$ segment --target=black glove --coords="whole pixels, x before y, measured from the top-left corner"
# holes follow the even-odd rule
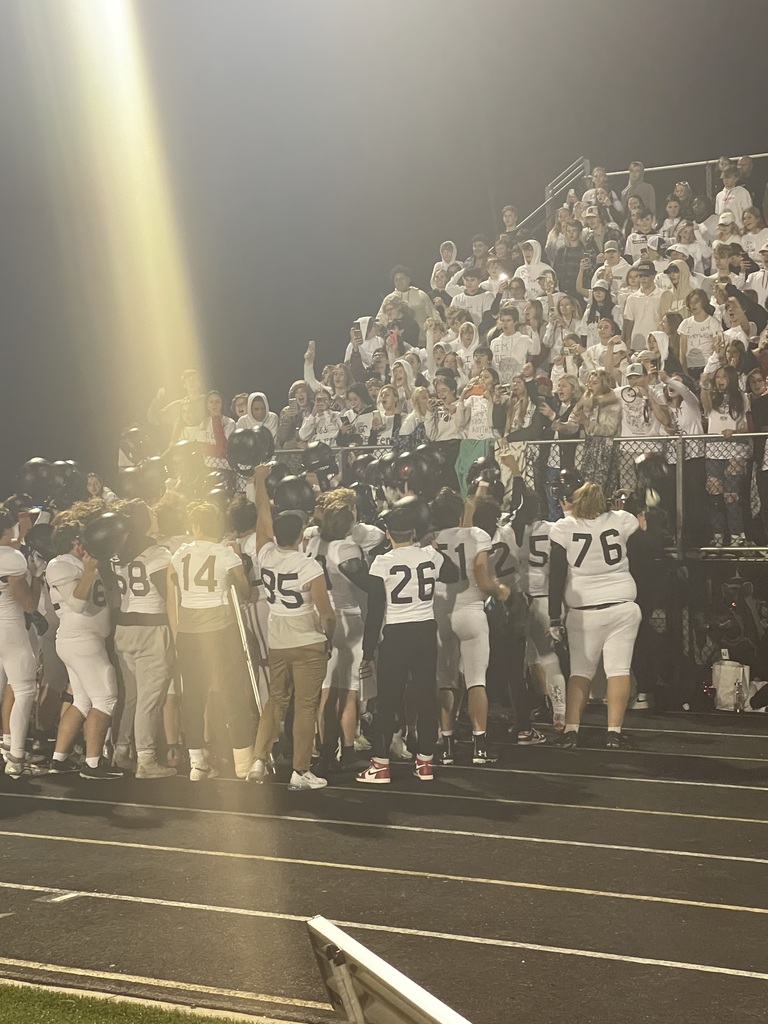
[[[25,613],[25,625],[28,630],[33,625],[38,636],[42,636],[49,630],[49,622],[40,612],[36,611],[32,613]]]
[[[566,639],[566,635],[565,628],[560,618],[550,619],[549,630],[549,635],[554,643],[563,643]]]

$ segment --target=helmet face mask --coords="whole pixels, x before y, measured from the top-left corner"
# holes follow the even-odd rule
[[[252,429],[248,428],[239,428],[234,431],[227,442],[227,459],[231,468],[242,475],[249,475],[257,465],[264,464],[270,462],[274,454],[275,446],[274,438],[270,430],[266,427],[258,425]]]
[[[561,469],[556,480],[551,486],[551,492],[555,500],[561,502],[566,501],[570,502],[574,494],[585,482],[579,473],[574,469]]]

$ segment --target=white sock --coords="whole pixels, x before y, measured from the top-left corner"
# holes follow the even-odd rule
[[[442,730],[441,728],[440,732],[441,736],[446,737],[453,737],[455,731],[451,730]]]
[[[566,723],[565,726],[564,732],[567,733],[571,732],[575,733],[579,733],[579,725],[573,725]]]
[[[10,733],[8,734],[3,733],[2,738],[3,745],[10,749],[11,739]]]
[[[621,727],[608,727],[607,731],[610,733],[612,732],[615,733],[621,733]]]
[[[207,759],[205,755],[205,751],[202,749],[189,749],[190,763],[192,767],[204,767],[207,763]]]
[[[68,756],[66,753],[62,753],[55,750],[51,758],[55,761],[62,762],[66,760]]]
[[[97,755],[97,757],[86,757],[86,764],[89,768],[94,769],[99,768],[100,759]]]

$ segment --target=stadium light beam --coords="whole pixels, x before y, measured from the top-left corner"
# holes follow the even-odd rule
[[[106,323],[110,336],[103,340],[114,352],[121,378],[111,381],[117,392],[136,385],[139,373],[154,382],[173,382],[185,366],[204,368],[199,329],[172,197],[172,191],[133,0],[65,0],[61,4],[27,7],[25,31],[39,88],[45,91],[44,119],[53,173],[68,182],[68,195],[88,196],[88,217],[83,225],[76,208],[57,212],[62,225],[69,224],[67,252],[74,264],[67,273],[81,293],[73,305],[83,323],[89,302],[98,303],[102,330]],[[46,59],[59,61],[67,81],[44,70]],[[107,294],[95,294],[92,281],[97,275]],[[62,87],[68,92],[64,101],[55,92]]]

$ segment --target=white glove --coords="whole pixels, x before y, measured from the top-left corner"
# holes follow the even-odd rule
[[[561,619],[557,618],[558,619],[551,619],[548,632],[553,642],[562,643],[566,638],[566,631]]]

